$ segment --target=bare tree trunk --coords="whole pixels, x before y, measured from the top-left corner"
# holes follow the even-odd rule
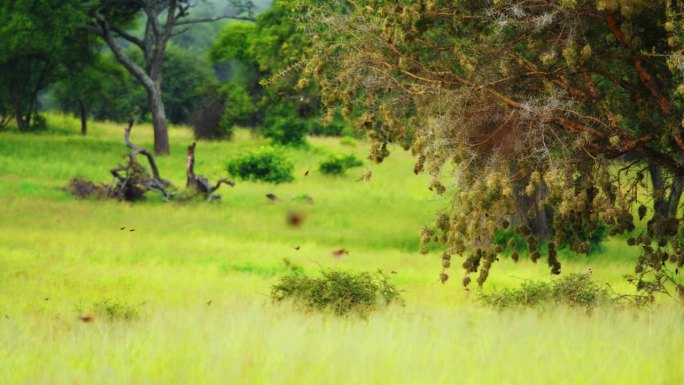
[[[152,120],[154,132],[154,140],[155,154],[160,155],[169,155],[169,147],[168,130],[166,120],[164,105],[162,99],[161,92],[158,87],[155,86],[148,90],[148,102],[152,115]]]
[[[87,112],[85,106],[85,105],[82,99],[78,99],[79,108],[80,112],[81,126],[81,133],[84,137],[87,133]]]

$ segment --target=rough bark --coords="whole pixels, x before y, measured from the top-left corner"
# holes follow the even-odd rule
[[[154,141],[155,153],[158,155],[167,155],[170,153],[169,146],[168,131],[164,106],[162,98],[161,91],[158,87],[154,86],[148,91],[148,102],[152,115],[152,119],[154,134]]]

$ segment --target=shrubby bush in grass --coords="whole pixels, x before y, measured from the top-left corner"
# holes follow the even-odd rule
[[[279,183],[290,182],[294,180],[293,172],[294,166],[292,162],[286,158],[282,151],[272,147],[264,147],[242,154],[228,162],[227,169],[228,173],[232,176],[243,180],[267,182],[277,184]]]
[[[517,289],[507,289],[489,294],[480,293],[479,301],[486,305],[501,309],[520,307],[541,307],[562,305],[588,309],[605,304],[615,304],[618,300],[611,295],[611,291],[607,285],[599,283],[591,279],[591,274],[571,274],[555,279],[550,282],[526,280]]]
[[[332,269],[320,270],[320,277],[310,277],[302,273],[301,269],[293,269],[291,273],[272,286],[271,293],[272,300],[277,303],[290,301],[298,308],[308,311],[314,311],[331,312],[336,315],[356,314],[362,316],[367,316],[382,305],[387,306],[394,303],[402,304],[403,300],[397,287],[389,281],[387,275],[380,271],[373,274],[367,272],[355,273]]]
[[[337,154],[333,154],[322,160],[319,166],[320,171],[324,174],[331,175],[340,175],[344,174],[347,169],[363,165],[363,162],[354,155],[352,154],[345,155]]]

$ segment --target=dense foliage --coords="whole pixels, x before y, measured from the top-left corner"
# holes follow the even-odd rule
[[[317,82],[307,78],[300,77],[300,70],[311,46],[308,36],[300,31],[296,25],[295,13],[284,1],[276,1],[270,9],[258,16],[255,23],[236,22],[226,26],[210,51],[211,59],[218,64],[228,64],[232,71],[227,80],[226,100],[226,115],[232,116],[225,121],[256,126],[263,125],[266,134],[279,144],[301,144],[304,135],[308,132],[339,135],[343,127],[338,120],[328,129],[333,117],[324,125],[320,119],[320,101]],[[249,95],[249,100],[242,98],[236,100],[230,96],[230,92],[237,90],[242,94]],[[241,111],[238,119],[233,118],[234,111]]]
[[[13,1],[4,1],[0,7],[0,40],[3,46],[0,52],[0,127],[4,126],[10,113],[14,118],[17,126],[22,132],[34,129],[40,125],[41,120],[32,121],[37,108],[38,96],[46,87],[57,80],[77,71],[85,63],[92,59],[94,46],[88,36],[78,31],[77,27],[87,19],[81,1],[64,1],[56,2],[44,0]]]
[[[341,175],[345,173],[347,169],[363,165],[363,162],[354,155],[352,154],[343,155],[341,154],[334,154],[330,155],[322,160],[319,165],[319,169],[323,174],[334,175]]]
[[[227,168],[229,174],[242,180],[259,181],[276,184],[294,181],[293,171],[294,166],[285,156],[280,150],[270,147],[263,147],[240,155],[229,161]]]
[[[501,309],[520,307],[555,307],[560,305],[583,308],[588,310],[600,305],[617,304],[617,300],[607,285],[599,283],[591,279],[591,274],[571,274],[555,279],[550,282],[538,281],[523,281],[520,287],[515,289],[505,289],[499,292],[487,293],[481,293],[479,299],[483,304]]]
[[[412,1],[368,0],[325,3],[302,17],[314,45],[305,73],[319,81],[324,103],[332,108],[341,107],[371,138],[371,158],[379,162],[388,156],[392,142],[412,151],[417,157],[415,172],[426,172],[433,176],[430,188],[440,195],[450,191],[453,203],[437,216],[436,226],[422,230],[423,242],[438,241],[446,246],[447,254],[463,255],[464,285],[470,282],[469,274],[478,273],[478,284],[483,284],[502,247],[492,242],[496,233],[511,226],[525,238],[531,259],[540,259],[540,245],[550,240],[547,261],[552,273],[562,272],[556,249],[567,246],[575,252],[589,253],[592,234],[604,223],[612,235],[631,233],[630,244],[639,246],[642,251],[635,268],[638,282],[670,273],[665,261],[684,266],[684,229],[678,216],[684,171],[684,129],[682,125],[684,6],[681,2],[620,0],[532,1],[508,0],[455,2],[434,0]]]
[[[395,285],[390,282],[386,274],[380,271],[374,274],[366,272],[355,273],[332,269],[328,270],[321,270],[320,277],[310,277],[297,270],[292,273],[281,278],[271,289],[271,297],[274,302],[292,301],[294,305],[308,311],[329,311],[337,315],[355,314],[365,316],[377,309],[380,304],[385,306],[395,303],[402,303],[402,297]]]

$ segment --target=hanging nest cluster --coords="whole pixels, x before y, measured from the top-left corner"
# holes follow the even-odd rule
[[[113,180],[111,184],[99,184],[83,178],[77,177],[71,179],[65,189],[73,195],[79,198],[113,199],[132,202],[143,199],[146,193],[151,191],[157,193],[166,201],[174,199],[179,200],[185,200],[198,195],[204,197],[207,201],[218,200],[222,197],[214,192],[224,183],[234,187],[235,183],[227,179],[221,179],[213,186],[205,176],[194,174],[195,148],[196,144],[188,145],[187,176],[186,191],[179,194],[177,187],[167,180],[161,177],[154,158],[151,152],[134,144],[130,141],[130,134],[134,123],[131,119],[125,130],[124,138],[126,146],[131,150],[126,156],[127,163],[110,170]],[[138,155],[143,155],[147,160],[149,169],[138,161]]]

